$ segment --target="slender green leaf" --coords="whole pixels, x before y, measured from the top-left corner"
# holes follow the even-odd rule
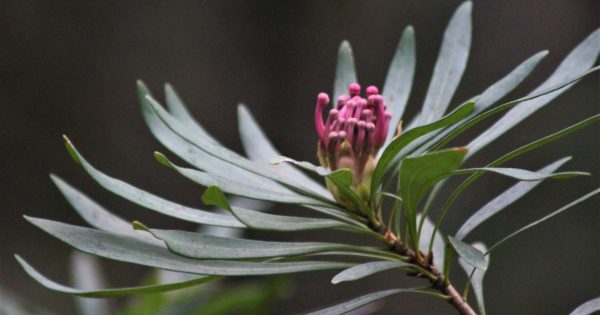
[[[341,269],[352,266],[353,264],[333,262],[313,261],[291,262],[246,262],[219,260],[199,260],[186,258],[173,254],[165,248],[143,242],[133,238],[93,229],[70,225],[45,219],[26,217],[27,220],[51,235],[72,246],[77,250],[105,258],[174,271],[206,275],[240,276],[259,275],[269,275],[321,270]]]
[[[480,315],[486,315],[485,307],[483,291],[483,282],[486,271],[480,269],[474,268],[468,263],[463,259],[459,259],[459,263],[469,277],[471,286],[473,287],[473,291],[479,308]],[[472,243],[473,247],[481,252],[486,252],[487,250],[486,246],[482,242]],[[490,255],[485,256],[486,263],[489,267]]]
[[[415,125],[423,125],[431,123],[443,116],[460,81],[466,67],[470,49],[472,30],[472,23],[471,19],[472,3],[468,1],[462,4],[455,12],[450,21],[446,29],[440,51],[422,110],[419,117],[419,122]]]
[[[223,190],[228,193],[252,199],[284,203],[303,204],[324,205],[322,201],[300,195],[282,187],[275,189],[272,187],[261,187],[227,177],[217,175],[188,168],[181,167],[175,164],[158,151],[154,153],[155,158],[165,165],[173,169],[183,176],[198,184],[205,186],[218,186]]]
[[[438,181],[450,174],[459,167],[463,159],[467,152],[465,148],[457,148],[430,153],[422,156],[410,157],[405,158],[401,164],[399,178],[400,193],[406,213],[410,236],[414,243],[414,249],[418,249],[418,239],[416,222],[417,208],[419,202],[428,190]]]
[[[373,261],[357,265],[352,267],[344,270],[337,274],[332,278],[331,283],[336,284],[341,282],[352,281],[358,280],[363,278],[374,274],[392,269],[421,269],[417,266],[406,262],[400,261]]]
[[[315,197],[327,201],[332,200],[331,196],[315,192],[294,180],[280,176],[267,166],[264,166],[251,161],[228,149],[210,142],[200,137],[196,137],[189,133],[187,129],[160,106],[160,104],[149,95],[145,95],[148,102],[143,102],[143,106],[152,111],[164,124],[181,138],[187,141],[199,149],[217,158],[232,164],[248,171],[252,173],[272,180],[284,185],[289,188]]]
[[[451,236],[448,236],[448,240],[459,256],[464,259],[465,262],[474,267],[481,270],[487,270],[488,264],[484,254],[476,248]]]
[[[100,289],[106,287],[105,278],[98,260],[96,257],[74,251],[71,256],[71,264],[70,272],[73,285],[82,289],[91,291]],[[111,314],[110,306],[107,300],[91,299],[79,297],[74,297],[75,303],[80,314],[91,315],[106,315]]]
[[[571,315],[587,315],[600,311],[600,297],[590,300],[579,306],[570,313],[568,314]]]
[[[169,111],[175,118],[187,126],[191,130],[204,138],[217,143],[216,139],[213,138],[193,117],[189,112],[187,108],[173,87],[173,86],[167,83],[164,87],[165,97],[166,104]],[[150,94],[146,88],[146,94]]]
[[[337,220],[317,218],[309,218],[277,215],[264,213],[242,208],[232,207],[232,212],[237,219],[246,225],[250,229],[277,231],[285,232],[322,229],[339,228],[352,228],[353,226],[347,223],[341,222]]]
[[[66,136],[64,138],[66,147],[72,156],[75,156],[88,174],[104,188],[130,201],[139,205],[163,214],[171,216],[184,220],[200,224],[205,224],[229,227],[243,227],[243,225],[232,216],[215,214],[207,211],[188,207],[169,201],[140,189],[133,186],[127,183],[109,176],[99,171],[86,161]]]
[[[170,251],[181,256],[197,259],[238,259],[261,258],[272,258],[310,254],[329,251],[346,252],[372,252],[376,250],[375,248],[344,244],[309,242],[281,242],[263,241],[222,237],[184,231],[174,230],[150,229],[138,222],[134,222],[134,228],[148,232],[158,239],[164,241]]]
[[[379,188],[385,174],[392,165],[390,165],[405,146],[420,137],[437,129],[456,123],[468,115],[473,110],[474,102],[467,102],[459,107],[451,113],[439,120],[431,124],[417,127],[410,130],[394,140],[386,147],[379,160],[373,175],[371,187],[371,196],[374,196]]]
[[[96,228],[118,234],[126,235],[148,242],[159,245],[163,243],[146,234],[138,232],[132,229],[131,223],[108,211],[84,194],[74,188],[56,175],[50,174],[52,180],[71,205],[87,223]]]
[[[561,82],[567,81],[577,76],[591,68],[594,64],[600,52],[600,28],[590,35],[575,48],[563,61],[549,78],[529,94],[535,94]],[[535,99],[521,103],[512,109],[491,127],[468,144],[471,156],[526,118],[561,94],[572,86],[572,84],[563,88]]]
[[[274,158],[281,155],[271,143],[246,106],[241,103],[238,107],[238,121],[241,139],[244,149],[250,160],[260,163],[268,163]],[[327,194],[327,190],[323,185],[318,183],[300,171],[288,165],[280,165],[282,166],[272,168],[277,172],[284,176],[293,178],[314,190],[319,191],[323,194]]]
[[[382,94],[388,106],[388,111],[392,112],[392,117],[390,121],[390,126],[384,147],[391,141],[395,134],[397,126],[402,118],[411,91],[416,65],[416,48],[414,30],[412,26],[408,26],[404,30],[390,66],[385,81]]]
[[[578,172],[574,171],[568,172],[546,173],[542,173],[525,170],[521,169],[513,168],[487,167],[482,167],[480,168],[461,169],[453,172],[453,175],[458,175],[482,172],[490,172],[500,174],[509,177],[524,181],[537,181],[549,178],[556,179],[565,179],[577,176],[589,176],[591,173],[583,172]]]
[[[470,232],[482,223],[499,212],[518,200],[537,186],[543,182],[541,181],[521,181],[516,184],[496,197],[474,213],[470,218],[465,221],[454,237],[459,240],[463,240]],[[548,165],[537,171],[539,173],[551,173],[557,170],[557,169],[572,158],[567,157],[556,161]]]
[[[66,286],[53,281],[47,278],[37,271],[22,258],[16,254],[15,257],[21,266],[26,272],[29,275],[42,285],[51,290],[78,296],[89,297],[102,298],[157,293],[175,290],[198,285],[212,280],[216,278],[212,276],[203,276],[190,280],[179,282],[154,285],[134,287],[88,290],[75,288]]]
[[[344,40],[340,45],[338,50],[337,61],[335,76],[333,99],[334,101],[340,96],[348,93],[348,86],[352,83],[358,82],[354,61],[352,49],[348,41]]]
[[[600,188],[599,188],[577,199],[555,211],[521,228],[502,239],[489,248],[488,253],[497,247],[510,239],[527,230],[534,227],[539,224],[559,214],[580,203],[600,193]]]
[[[376,292],[365,295],[359,297],[333,306],[313,312],[308,313],[305,315],[336,315],[345,314],[351,311],[381,299],[394,295],[402,293],[414,293],[440,297],[440,295],[433,292],[423,290],[415,288],[416,289],[393,289],[381,291]]]

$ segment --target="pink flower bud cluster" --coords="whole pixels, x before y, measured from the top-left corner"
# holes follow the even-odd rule
[[[374,155],[384,143],[388,132],[391,113],[386,111],[386,105],[376,86],[369,86],[366,90],[366,98],[360,97],[361,89],[360,84],[352,83],[349,87],[349,94],[338,97],[336,106],[329,111],[325,122],[323,122],[322,112],[329,103],[329,97],[325,92],[318,95],[314,117],[316,130],[319,140],[319,146],[320,156],[324,157],[328,168],[333,170],[339,168],[340,158],[347,157],[359,163],[352,163],[356,166],[363,165],[369,157]],[[340,157],[340,151],[346,151],[348,145],[352,152],[343,152]]]

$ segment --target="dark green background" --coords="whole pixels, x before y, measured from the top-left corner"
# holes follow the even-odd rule
[[[154,162],[152,150],[165,150],[148,132],[138,111],[134,81],[142,77],[158,95],[164,81],[173,83],[199,121],[227,146],[239,151],[235,110],[237,101],[246,102],[275,144],[288,156],[314,161],[315,137],[311,120],[316,93],[331,90],[338,43],[348,38],[353,45],[361,83],[381,85],[402,30],[409,23],[416,27],[418,69],[407,115],[412,116],[423,100],[448,18],[461,1],[172,1],[1,1],[0,6],[0,190],[0,284],[60,314],[71,314],[70,297],[47,291],[26,276],[11,256],[18,252],[54,279],[67,280],[68,247],[25,222],[20,216],[26,214],[82,224],[47,177],[48,172],[57,173],[117,213],[129,219],[142,219],[151,226],[192,229],[192,225],[161,216],[116,198],[94,184],[67,156],[59,135],[66,132],[84,155],[101,170],[164,196],[199,207],[201,189]],[[486,296],[490,314],[563,314],[600,292],[600,209],[597,197],[495,251],[486,281]],[[577,43],[599,26],[600,2],[592,0],[475,1],[473,42],[467,70],[453,104],[479,93],[535,52],[548,48],[551,54],[510,98],[520,97],[543,81]],[[595,177],[545,183],[535,192],[478,229],[470,238],[491,242],[600,185],[599,127],[591,127],[509,163],[513,166],[536,169],[568,154],[575,157],[564,169],[591,171]],[[469,165],[482,165],[507,151],[599,112],[599,82],[596,74],[583,81],[469,161]],[[408,285],[407,278],[387,273],[362,282],[333,286],[329,282],[331,271],[297,277],[296,294],[277,308],[283,314],[315,308],[379,288]],[[460,199],[442,229],[452,232],[475,210],[511,184],[510,180],[491,175],[485,176]],[[449,314],[452,310],[445,303],[420,297],[400,296],[388,299],[381,314]],[[120,263],[106,262],[112,284],[133,284],[145,270]],[[460,284],[465,280],[459,271],[454,277]],[[292,239],[304,239],[303,235],[293,234]]]

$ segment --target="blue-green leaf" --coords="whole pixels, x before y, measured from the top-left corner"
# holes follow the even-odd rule
[[[298,217],[277,215],[265,213],[237,207],[232,207],[232,212],[237,219],[246,225],[250,229],[277,231],[285,232],[337,228],[352,228],[353,226],[347,223],[332,219],[312,218]]]
[[[490,172],[495,173],[523,181],[538,181],[549,178],[556,179],[565,179],[577,176],[589,176],[591,173],[574,171],[568,172],[546,173],[541,173],[522,169],[512,168],[490,167],[482,167],[480,168],[461,169],[453,172],[453,175],[458,175],[482,172]]]
[[[568,81],[584,72],[593,66],[600,52],[600,28],[590,35],[583,41],[567,56],[550,77],[533,91],[529,94],[535,94],[557,84]],[[470,151],[470,155],[475,153],[497,138],[571,87],[572,84],[551,93],[549,93],[541,97],[521,103],[512,109],[493,125],[468,144]]]
[[[459,256],[464,259],[465,262],[474,267],[481,270],[486,270],[488,266],[488,263],[485,257],[485,254],[474,247],[468,244],[456,239],[452,236],[448,236],[448,240]]]
[[[73,285],[82,289],[90,291],[99,290],[104,287],[106,287],[105,278],[98,260],[96,257],[74,251],[71,256],[71,264],[70,272]],[[107,300],[91,299],[80,297],[74,297],[75,303],[80,314],[91,315],[111,315],[110,306]]]
[[[181,99],[178,95],[175,90],[171,85],[167,83],[164,87],[165,97],[166,104],[169,111],[174,117],[184,124],[191,130],[204,138],[217,143],[216,139],[215,139],[195,120],[186,107]],[[143,88],[146,90],[144,94],[149,95],[150,93],[145,86]],[[140,82],[142,87],[144,85]]]
[[[216,277],[206,276],[198,277],[194,279],[180,282],[169,283],[154,285],[134,287],[89,290],[70,287],[55,282],[47,278],[36,270],[23,259],[16,254],[15,257],[21,266],[26,272],[29,275],[42,285],[47,288],[54,291],[85,297],[103,298],[124,296],[144,294],[165,292],[184,288],[194,286],[216,279]]]
[[[490,252],[497,247],[510,239],[527,230],[534,227],[539,224],[561,213],[582,202],[600,193],[600,188],[599,188],[577,199],[555,211],[517,230],[499,241],[489,248],[488,252]]]
[[[570,313],[568,314],[571,315],[587,315],[600,311],[600,297],[590,300],[579,306]]]
[[[334,284],[337,284],[341,282],[352,281],[358,280],[371,275],[388,270],[393,269],[421,269],[417,266],[406,262],[400,261],[373,261],[351,267],[342,271],[334,276],[330,282]]]
[[[349,268],[352,264],[335,262],[313,261],[291,262],[247,262],[220,260],[201,260],[191,259],[176,255],[170,252],[166,248],[143,242],[131,237],[109,233],[104,231],[81,227],[44,219],[25,217],[30,222],[51,235],[70,245],[80,251],[109,259],[174,271],[205,275],[242,276],[283,274],[310,271]]]
[[[491,217],[518,200],[538,185],[542,183],[542,181],[521,181],[516,184],[496,197],[474,213],[470,218],[466,220],[457,232],[455,238],[462,241],[471,231]],[[537,171],[539,173],[552,173],[569,160],[572,158],[567,157],[556,161],[548,165]]]
[[[470,278],[470,282],[479,308],[480,315],[486,315],[485,307],[483,291],[483,282],[486,271],[481,269],[473,268],[471,264],[467,263],[463,258],[459,259],[459,263],[466,273]],[[472,243],[472,247],[483,253],[488,252],[486,247],[482,242]],[[485,256],[487,266],[489,266],[490,258],[490,254]]]
[[[468,1],[462,4],[455,12],[450,21],[446,29],[440,51],[422,110],[419,116],[419,122],[415,125],[423,125],[431,123],[443,116],[448,106],[465,70],[468,58],[471,41],[472,29],[471,15],[472,7],[472,3]]]
[[[392,117],[390,121],[390,126],[384,147],[391,141],[396,131],[396,127],[402,118],[411,91],[416,65],[416,55],[414,30],[412,26],[408,26],[404,30],[392,61],[389,67],[383,88],[382,94],[388,106],[388,111],[392,112]]]
[[[348,86],[352,83],[358,82],[354,61],[353,53],[349,42],[345,40],[340,44],[338,51],[334,85],[333,100],[337,100],[338,97],[344,94],[348,94]]]
[[[229,227],[243,227],[243,225],[232,216],[215,214],[207,211],[188,207],[169,201],[140,189],[120,180],[111,177],[99,171],[86,161],[66,136],[64,138],[66,146],[71,155],[75,157],[92,178],[98,182],[104,188],[130,201],[139,205],[166,215],[172,216],[180,219],[200,224],[205,224]]]

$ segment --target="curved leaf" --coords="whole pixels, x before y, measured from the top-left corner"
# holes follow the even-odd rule
[[[343,222],[331,219],[311,218],[284,216],[264,213],[242,208],[232,207],[231,211],[238,220],[245,224],[248,228],[252,229],[287,232],[322,229],[339,228],[352,228],[353,226]]]
[[[446,29],[440,51],[422,110],[419,116],[419,122],[414,125],[423,125],[428,124],[437,120],[443,116],[448,106],[465,70],[468,58],[471,41],[472,29],[471,15],[472,7],[472,3],[468,1],[462,4],[454,13]]]
[[[590,35],[575,48],[563,61],[549,78],[529,94],[535,94],[561,82],[567,81],[577,76],[592,67],[598,57],[600,50],[600,28]],[[491,142],[558,96],[571,87],[573,85],[568,85],[563,88],[538,98],[521,103],[512,109],[493,125],[468,144],[470,151],[470,155],[474,154]]]
[[[463,259],[459,259],[459,263],[466,273],[470,278],[470,282],[479,308],[480,315],[486,315],[485,307],[483,291],[483,282],[486,271],[479,269],[474,268]],[[486,246],[482,243],[478,242],[472,244],[473,247],[481,252],[486,252],[487,250]],[[490,255],[485,256],[486,263],[489,267]]]
[[[521,181],[499,195],[473,214],[470,218],[466,220],[457,232],[455,238],[462,241],[472,230],[491,217],[507,207],[522,197],[538,185],[542,183],[542,181]],[[537,171],[539,173],[552,173],[565,163],[571,159],[569,156],[556,161],[548,165]]]
[[[457,253],[465,262],[474,267],[481,270],[486,270],[488,266],[488,263],[485,257],[485,254],[476,248],[451,236],[448,236],[448,240]]]
[[[579,306],[570,313],[568,314],[571,315],[587,315],[600,311],[600,297],[593,299]]]
[[[143,242],[133,238],[93,229],[76,226],[39,218],[25,217],[30,222],[51,235],[70,245],[76,249],[94,255],[114,260],[174,271],[206,275],[238,276],[283,274],[309,271],[339,269],[349,267],[353,264],[333,262],[313,261],[291,262],[247,262],[216,260],[198,260],[181,257],[170,252],[165,248]]]
[[[74,251],[71,256],[70,272],[73,285],[89,291],[98,290],[101,288],[106,286],[104,279],[105,279],[97,258],[92,256]],[[91,315],[111,315],[110,306],[107,300],[90,299],[79,297],[74,297],[75,303],[80,314]]]
[[[168,83],[164,85],[165,99],[169,111],[174,117],[184,124],[191,130],[204,138],[217,143],[216,139],[215,139],[195,120],[186,107],[181,99],[176,92],[172,85]],[[147,90],[145,94],[150,94]]]
[[[401,38],[388,71],[383,88],[382,94],[388,106],[388,110],[392,113],[389,130],[383,147],[386,147],[392,140],[396,131],[396,127],[399,123],[403,115],[412,87],[416,64],[416,55],[414,30],[412,26],[407,26],[404,31]]]
[[[377,273],[392,269],[402,268],[407,269],[414,268],[419,269],[419,267],[415,265],[406,262],[400,261],[373,261],[354,266],[344,270],[333,277],[331,281],[332,284],[337,284],[341,282],[352,281],[358,280],[371,275]]]
[[[109,176],[99,171],[86,161],[66,136],[64,136],[65,144],[70,154],[79,162],[92,178],[98,182],[103,187],[109,191],[139,205],[163,214],[175,217],[184,220],[196,223],[229,227],[245,227],[232,216],[221,215],[198,209],[187,207],[167,200],[135,187],[127,183]]]
[[[578,172],[574,171],[568,172],[546,173],[541,173],[522,169],[512,168],[488,167],[483,167],[479,168],[461,169],[453,172],[453,175],[459,175],[472,173],[485,172],[490,172],[495,173],[523,181],[537,181],[549,178],[556,179],[565,179],[577,176],[589,176],[591,173],[583,172]]]
[[[23,259],[16,254],[15,257],[23,269],[35,280],[45,287],[51,290],[63,293],[86,297],[103,298],[124,296],[144,294],[165,292],[184,288],[194,286],[216,279],[216,277],[210,276],[204,276],[196,278],[192,280],[164,284],[144,286],[120,288],[91,290],[79,289],[66,286],[53,281],[47,278],[36,270]]]
[[[333,98],[331,99],[336,100],[340,96],[348,93],[348,86],[352,83],[358,82],[354,61],[352,49],[348,41],[345,40],[341,42],[338,51],[336,69],[335,76]]]

